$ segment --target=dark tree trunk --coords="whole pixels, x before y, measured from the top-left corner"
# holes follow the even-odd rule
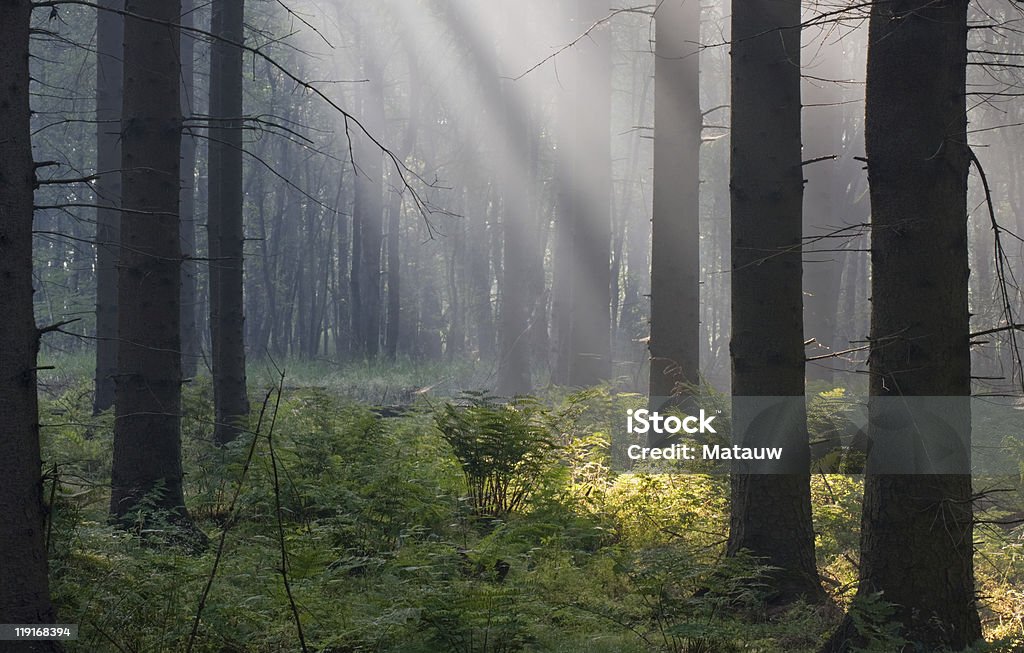
[[[29,31],[32,3],[27,0],[0,0],[0,44],[0,69],[5,77],[0,89],[0,280],[0,306],[4,307],[0,319],[0,431],[0,578],[0,623],[52,624],[57,619],[49,594],[45,545],[37,398],[36,372],[39,337],[33,314],[32,226],[34,171],[30,138],[29,77]],[[58,651],[62,648],[54,642],[5,642],[4,650],[12,653]]]
[[[700,3],[695,0],[667,2],[659,6],[656,17],[655,112],[654,163],[654,203],[651,266],[650,396],[652,401],[675,394],[678,384],[696,384],[699,380],[700,323],[699,276],[699,226],[700,148],[702,121],[699,90]]]
[[[805,405],[801,250],[802,204],[800,65],[800,0],[734,0],[732,7],[732,118],[731,146],[732,272],[732,335],[731,342],[734,443],[746,446],[783,446],[784,464],[777,469],[761,468],[749,473],[734,467],[728,553],[733,556],[744,549],[778,570],[773,573],[774,603],[787,603],[802,598],[814,601],[824,598],[815,562],[809,479],[809,455]],[[757,397],[780,397],[782,401],[758,401]]]
[[[179,218],[181,120],[179,31],[173,27],[181,17],[179,0],[127,0],[126,10],[132,17],[125,18],[124,61],[125,80],[123,109],[124,127],[122,146],[123,192],[121,222],[122,249],[118,267],[119,347],[110,513],[125,525],[137,525],[135,514],[143,500],[153,508],[166,510],[183,523],[187,520],[182,487],[180,426],[181,398],[180,309],[181,256]]]
[[[892,397],[913,408],[907,397],[941,397],[943,419],[959,433],[970,434],[970,367],[968,293],[967,180],[970,157],[966,129],[967,0],[907,0],[873,5],[870,23],[865,136],[872,210],[872,293],[870,375],[871,436],[879,439],[884,417],[891,417]],[[862,600],[881,592],[883,600],[894,605],[901,636],[916,650],[962,650],[980,639],[981,631],[974,593],[972,495],[968,447],[955,469],[941,474],[912,474],[907,460],[885,461],[868,458],[862,524],[859,596]],[[848,651],[857,640],[853,623],[849,618],[830,643],[830,651]],[[899,474],[878,470],[881,464],[895,465]]]
[[[244,0],[213,0],[211,31],[221,38],[212,44],[210,71],[210,115],[208,245],[209,252],[211,352],[214,382],[215,420],[215,441],[223,444],[235,439],[249,412],[246,377],[243,287],[243,248],[244,244],[242,166],[243,151],[242,112],[242,49],[236,45],[243,42]]]
[[[117,367],[117,282],[118,274],[117,269],[120,216],[119,212],[121,189],[121,129],[123,17],[114,11],[123,9],[125,0],[100,0],[97,15],[97,75],[96,79],[97,161],[96,166],[98,177],[94,185],[97,199],[96,258],[96,352],[94,414],[113,407]]]
[[[198,308],[197,265],[192,259],[196,258],[195,169],[197,147],[196,140],[191,131],[185,130],[182,139],[182,179],[180,205],[181,243],[183,256],[181,302],[182,375],[186,380],[196,377],[200,355],[199,333],[197,320]],[[193,116],[196,112],[194,74],[194,49],[195,39],[184,31],[181,37],[182,116]],[[182,15],[181,22],[184,27],[191,27],[194,21],[193,0],[182,0]]]

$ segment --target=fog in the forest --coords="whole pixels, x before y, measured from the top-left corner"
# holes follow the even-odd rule
[[[1024,313],[1024,48],[1021,0],[662,0],[634,5],[587,0],[4,0],[0,5],[0,636],[34,641],[5,650],[356,651],[767,651],[1024,650],[1021,461]],[[80,648],[42,645],[44,638],[78,639]]]
[[[340,363],[368,360],[450,361],[469,364],[450,383],[515,392],[573,380],[571,369],[594,364],[578,378],[642,391],[647,387],[655,114],[655,31],[652,6],[580,8],[574,3],[387,0],[373,3],[325,2],[256,3],[246,15],[246,43],[268,54],[273,61],[245,54],[245,335],[250,358],[293,358]],[[863,153],[866,15],[854,8],[834,20],[825,5],[806,8],[803,34],[804,296],[809,379],[848,388],[863,385],[869,316],[868,195]],[[699,320],[701,378],[723,391],[729,388],[729,74],[728,11],[719,1],[702,5],[699,48],[700,139],[699,315],[678,314],[680,324]],[[1012,66],[969,64],[971,140],[987,174],[995,216],[1002,228],[1000,264],[994,250],[992,223],[976,167],[971,174],[972,312],[979,331],[1006,322],[1006,302],[1015,310],[1020,250],[1015,214],[1022,194],[1016,179],[1018,125]],[[39,311],[56,319],[79,317],[75,333],[92,332],[89,220],[63,203],[89,200],[88,190],[42,187],[40,205],[62,206],[38,214]],[[87,127],[67,120],[88,113],[89,80],[76,79],[68,60],[86,62],[88,50],[57,41],[52,59],[38,58],[37,156],[88,171],[91,147],[67,148],[65,139],[87,135]],[[197,260],[205,247],[208,42],[194,40],[195,76],[185,88],[186,126],[198,149],[193,192]],[[1009,336],[999,332],[974,346],[975,375],[995,390],[1012,381]],[[199,260],[192,268],[201,358],[205,343],[206,284]],[[70,38],[90,40],[88,30],[68,17],[58,28]],[[972,47],[986,51],[1000,35],[980,30],[971,34]],[[46,344],[61,350],[85,350],[90,342],[69,337]],[[208,6],[191,11],[196,25],[208,20]],[[289,75],[313,85],[318,94],[296,83]],[[993,20],[978,10],[974,21]]]

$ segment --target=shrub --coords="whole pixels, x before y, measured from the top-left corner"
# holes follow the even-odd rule
[[[475,512],[484,517],[503,517],[522,507],[558,448],[554,438],[542,421],[544,410],[535,400],[520,397],[507,403],[500,403],[483,393],[467,393],[465,406],[446,404],[435,420],[442,437],[451,447],[462,468]]]

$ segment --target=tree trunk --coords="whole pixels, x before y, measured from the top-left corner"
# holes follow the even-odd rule
[[[698,0],[681,2],[667,2],[659,6],[656,16],[654,175],[654,203],[651,266],[650,396],[652,401],[675,394],[678,385],[699,383],[700,321],[699,277],[699,223],[700,149],[702,122],[699,88],[700,5]]]
[[[496,339],[492,301],[492,282],[493,276],[489,243],[490,239],[488,201],[489,191],[484,183],[478,176],[476,170],[469,170],[470,182],[467,193],[471,198],[468,203],[467,226],[469,244],[468,267],[471,300],[470,313],[475,324],[476,344],[480,359],[484,361],[493,361],[496,356]]]
[[[197,319],[198,304],[197,265],[193,260],[197,255],[195,201],[195,168],[197,147],[196,140],[191,131],[185,131],[182,138],[182,179],[180,205],[181,243],[183,256],[181,302],[182,375],[186,380],[196,377],[200,356],[199,333]],[[184,31],[181,37],[182,116],[193,116],[196,112],[194,74],[194,51],[195,39]],[[181,22],[184,27],[191,27],[194,21],[193,0],[182,0],[182,15]]]
[[[234,439],[249,413],[246,376],[243,286],[243,248],[244,244],[242,166],[243,145],[242,130],[242,49],[234,44],[241,44],[244,38],[243,28],[244,0],[213,0],[211,31],[221,38],[212,44],[210,70],[210,111],[208,247],[209,251],[211,352],[214,384],[215,420],[215,440],[222,445]]]
[[[893,417],[893,396],[916,423],[921,416],[907,397],[941,397],[942,420],[967,444],[957,464],[937,474],[909,466],[912,461],[868,458],[862,521],[859,599],[864,600],[880,592],[882,600],[895,605],[893,619],[901,625],[900,633],[915,650],[962,650],[980,639],[981,631],[974,593],[972,496],[969,457],[970,375],[968,291],[967,182],[970,157],[966,129],[967,0],[907,0],[873,5],[870,22],[865,136],[872,210],[872,309],[870,369],[870,437],[879,445],[885,445],[880,429]],[[852,618],[847,620],[830,643],[830,651],[847,651],[858,642]]]
[[[353,217],[352,300],[352,314],[355,355],[367,359],[375,359],[379,352],[381,317],[381,254],[383,239],[383,154],[367,135],[357,131],[351,135],[355,150],[356,175],[355,180]],[[369,81],[366,95],[362,99],[363,123],[372,135],[379,137],[383,132],[385,108],[383,70],[372,53],[365,53],[362,72]]]
[[[734,0],[732,7],[732,120],[731,143],[732,277],[732,344],[733,442],[742,446],[782,446],[784,459],[778,467],[766,466],[750,469],[734,466],[728,555],[745,550],[778,570],[772,573],[773,603],[788,603],[802,598],[813,601],[824,599],[815,562],[809,481],[809,454],[805,407],[801,248],[802,212],[800,65],[800,0]]]
[[[390,195],[387,229],[387,306],[385,336],[385,346],[387,359],[394,362],[397,357],[400,333],[401,307],[401,265],[400,254],[401,232],[401,217],[403,205],[403,199],[401,194],[394,192]]]
[[[0,70],[4,71],[4,81],[0,88],[0,280],[0,306],[4,307],[0,320],[0,439],[0,577],[0,623],[53,624],[57,618],[49,594],[45,544],[38,417],[36,373],[39,338],[33,315],[32,227],[34,171],[30,138],[29,77],[29,31],[32,3],[27,0],[0,0],[0,44]],[[56,642],[6,642],[4,649],[15,653],[63,650]]]
[[[117,276],[117,269],[120,216],[118,210],[121,192],[121,128],[123,17],[111,10],[122,10],[125,0],[100,0],[97,13],[96,144],[98,177],[94,186],[98,208],[96,214],[96,349],[94,415],[113,407],[117,366]]]
[[[182,486],[180,427],[181,417],[180,297],[181,261],[179,218],[180,152],[181,135],[179,31],[173,27],[181,17],[179,0],[128,0],[123,55],[125,78],[123,110],[124,124],[122,147],[123,192],[121,222],[122,249],[118,268],[118,336],[120,341],[115,405],[116,409],[112,473],[111,514],[128,527],[139,524],[135,511],[164,510],[184,525],[187,521]]]

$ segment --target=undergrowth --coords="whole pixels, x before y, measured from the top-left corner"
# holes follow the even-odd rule
[[[287,382],[278,407],[273,385],[253,394],[254,410],[267,412],[259,431],[255,414],[248,432],[227,448],[213,447],[209,382],[201,380],[186,387],[183,450],[188,510],[212,542],[201,554],[170,546],[156,546],[107,524],[112,428],[110,416],[91,417],[89,382],[64,378],[41,406],[47,496],[53,496],[49,530],[52,588],[63,622],[80,624],[80,638],[68,651],[187,652],[203,590],[210,583],[191,649],[199,653],[300,651],[296,613],[309,651],[333,653],[360,651],[494,653],[527,651],[596,652],[814,651],[824,641],[855,594],[861,482],[857,476],[816,474],[811,482],[821,577],[838,608],[796,606],[780,613],[765,606],[764,568],[748,557],[723,557],[728,521],[729,480],[722,475],[649,473],[615,468],[613,434],[626,407],[642,406],[642,398],[599,389],[576,394],[555,390],[546,397],[505,404],[478,394],[445,402],[432,393],[402,394],[403,414],[392,418],[338,391],[348,383],[321,377],[318,383]],[[1022,537],[1020,527],[989,525],[979,546],[977,567],[988,635],[1018,644],[1024,637]],[[834,394],[812,399],[812,423],[829,432],[842,428],[842,413],[828,410]],[[884,604],[859,608],[885,651]],[[375,387],[416,387],[410,373]],[[281,564],[282,540],[288,564]]]

